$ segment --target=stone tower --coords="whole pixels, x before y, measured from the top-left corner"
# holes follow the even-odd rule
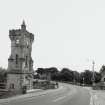
[[[33,77],[33,61],[31,55],[32,48],[32,44],[34,40],[34,35],[26,30],[26,26],[24,20],[21,26],[21,29],[18,29],[14,30],[14,29],[9,31],[9,37],[11,41],[11,54],[8,60],[8,66],[7,83],[7,89],[12,90],[10,91],[20,92],[21,92],[21,91],[23,87],[23,86],[27,86],[27,89],[31,89],[33,85],[32,83]]]

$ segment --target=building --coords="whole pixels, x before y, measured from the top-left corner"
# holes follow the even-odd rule
[[[9,37],[11,41],[11,54],[8,60],[8,64],[7,85],[7,89],[15,92],[21,92],[23,87],[25,86],[28,88],[26,89],[31,89],[33,85],[33,81],[32,83],[33,77],[33,61],[31,55],[32,48],[32,44],[34,40],[34,35],[26,30],[26,26],[24,20],[21,26],[21,29],[18,29],[14,30],[14,29],[9,31]]]
[[[38,68],[36,71],[36,72],[40,79],[42,79],[50,81],[52,78],[52,76],[57,74],[58,72],[58,71],[56,67],[51,67],[49,68]]]
[[[104,70],[101,74],[101,78],[102,76],[101,81],[104,82],[105,82],[105,72]]]
[[[100,70],[101,80],[101,82],[105,82],[105,65],[103,65]]]

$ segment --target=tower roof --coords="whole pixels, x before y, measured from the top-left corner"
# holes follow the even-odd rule
[[[21,26],[21,29],[26,29],[26,25],[24,19]]]
[[[22,25],[26,26],[25,23],[25,21],[23,19]]]

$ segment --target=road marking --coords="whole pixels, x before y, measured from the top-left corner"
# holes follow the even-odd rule
[[[100,105],[100,102],[97,95],[94,95],[94,99],[95,103],[93,104],[97,105]]]
[[[97,95],[94,95],[95,99],[97,100],[98,99]]]
[[[90,100],[90,104],[88,105],[100,105],[100,103],[98,99],[98,96],[97,95],[92,93],[92,91],[89,91],[89,92],[91,96]]]
[[[90,100],[90,104],[88,105],[94,105],[93,102],[93,97],[91,96]]]
[[[55,102],[56,102],[61,100],[65,98],[67,96],[63,96],[56,99],[52,101]]]
[[[94,102],[94,98],[93,100],[94,96],[93,98],[94,95],[93,95],[91,90],[89,90],[89,93],[91,97],[90,98],[90,104],[88,105],[95,105]]]

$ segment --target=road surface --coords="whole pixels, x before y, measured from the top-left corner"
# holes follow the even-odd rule
[[[64,84],[58,89],[52,90],[39,93],[38,92],[36,96],[35,94],[37,93],[30,93],[30,96],[28,93],[28,97],[26,94],[27,97],[24,97],[24,94],[22,98],[18,98],[18,97],[14,99],[10,100],[7,100],[9,101],[1,104],[0,105],[90,105],[90,97],[91,97],[88,90],[84,88],[77,86],[70,85],[66,84]]]

